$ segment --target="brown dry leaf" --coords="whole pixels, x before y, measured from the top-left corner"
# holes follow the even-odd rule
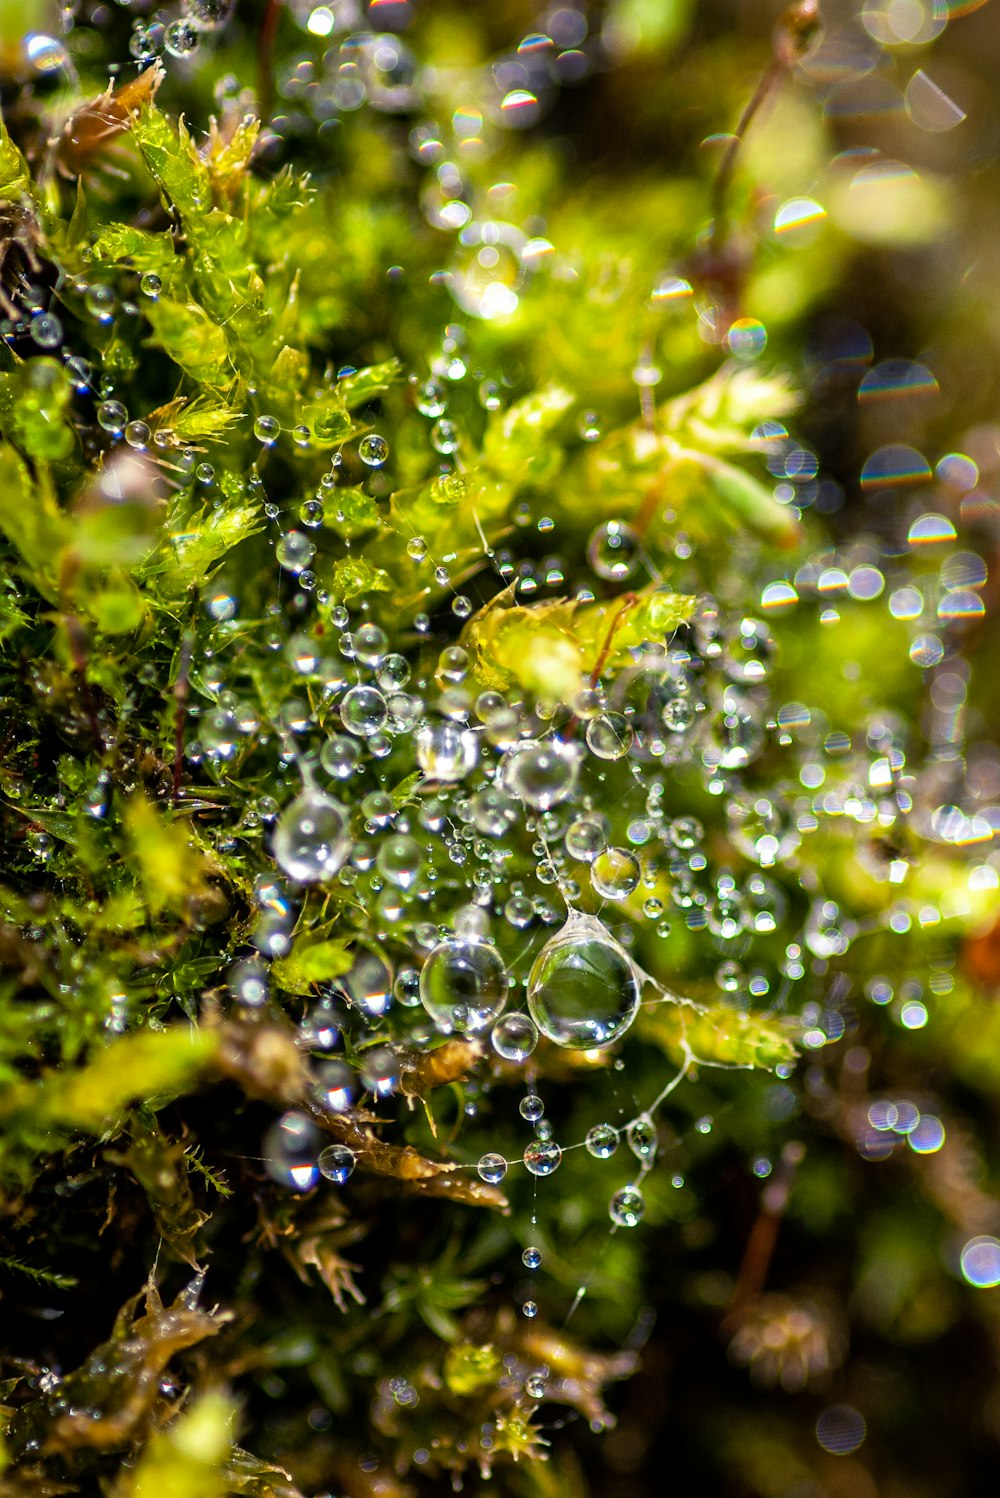
[[[199,1310],[196,1302],[202,1279],[198,1276],[170,1306],[163,1307],[152,1272],[145,1289],[122,1306],[110,1338],[95,1349],[80,1367],[67,1375],[56,1387],[18,1410],[10,1424],[7,1443],[13,1456],[60,1453],[81,1449],[114,1450],[130,1444],[155,1417],[161,1376],[176,1353],[215,1335],[231,1315],[227,1312]],[[144,1297],[146,1310],[137,1317],[135,1312]]]

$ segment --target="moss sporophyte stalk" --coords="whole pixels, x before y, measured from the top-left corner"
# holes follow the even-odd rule
[[[990,442],[913,413],[941,393],[929,365],[882,350],[842,306],[865,245],[929,257],[944,231],[951,185],[838,138],[856,85],[901,48],[934,41],[933,7],[865,5],[848,34],[806,1],[743,37],[725,7],[619,1],[546,7],[295,0],[43,5],[1,0],[0,57],[0,1493],[150,1498],[433,1494],[486,1480],[510,1495],[603,1492],[643,1466],[663,1424],[711,1450],[713,1492],[819,1493],[823,1454],[856,1452],[880,1414],[874,1375],[851,1379],[845,1308],[875,1305],[869,1281],[823,1296],[812,1233],[831,1232],[846,1263],[855,1171],[894,1157],[900,1201],[923,1191],[918,1240],[945,1246],[926,1263],[881,1200],[863,1243],[897,1244],[928,1338],[948,1330],[960,1294],[1000,1283],[996,1200],[944,1169],[951,1129],[976,1153],[953,1098],[992,1088],[996,951],[998,758],[969,659],[994,626],[987,560],[996,507],[979,485]],[[786,1481],[768,1487],[749,1415],[733,1448],[661,1370],[708,1345],[720,1366],[691,1373],[726,1408],[736,1378],[840,1400],[808,1418],[808,1444],[767,1416]],[[637,1416],[653,1303],[666,1312],[648,1361],[675,1405]],[[938,132],[954,114],[921,84],[909,113]],[[804,1235],[802,1284],[784,1260],[778,1232]],[[818,415],[835,403],[839,447]]]

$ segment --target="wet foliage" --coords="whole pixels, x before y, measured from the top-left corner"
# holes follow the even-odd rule
[[[0,25],[0,1496],[90,1493],[105,1498],[387,1498],[491,1487],[513,1495],[659,1492],[668,1466],[682,1491],[803,1498],[972,1492],[1000,1434],[995,1288],[1000,1285],[1000,1208],[987,1162],[998,1079],[1000,777],[995,684],[978,665],[996,643],[998,429],[968,368],[995,371],[1000,342],[981,279],[954,266],[993,239],[962,221],[970,158],[994,164],[995,145],[964,146],[967,115],[932,71],[974,93],[977,5],[800,3],[749,23],[725,4],[455,5],[403,0],[186,0],[172,6],[3,2]],[[934,1442],[945,1420],[962,1431],[962,1455],[943,1465]],[[949,292],[928,311],[913,284]]]

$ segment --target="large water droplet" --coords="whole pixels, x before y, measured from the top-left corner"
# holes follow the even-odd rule
[[[606,900],[623,900],[638,887],[640,872],[639,862],[628,850],[609,846],[591,864],[591,883],[596,893]]]
[[[337,801],[315,790],[306,789],[283,812],[275,828],[273,850],[277,862],[290,877],[301,883],[317,882],[334,876],[346,861],[350,848],[348,829],[348,813]]]
[[[451,723],[422,726],[415,735],[416,758],[420,767],[429,778],[441,781],[459,781],[475,767],[479,752],[478,739],[475,733]]]
[[[576,783],[579,760],[578,753],[574,747],[553,741],[529,741],[515,746],[507,753],[502,770],[503,784],[527,805],[538,810],[546,810],[570,796]]]
[[[482,941],[450,938],[435,947],[428,957],[420,974],[420,999],[439,1029],[446,1033],[454,1031],[473,1033],[483,1030],[499,1016],[507,1000],[509,990],[507,969],[494,947]]]
[[[577,1050],[607,1047],[631,1026],[639,1007],[641,987],[637,972],[627,953],[596,919],[573,912],[559,932],[539,951],[528,978],[528,1008],[539,1030],[556,1044]]]
[[[617,1129],[609,1123],[602,1123],[593,1126],[588,1132],[585,1139],[585,1146],[589,1154],[598,1159],[606,1159],[611,1157],[617,1150],[619,1143],[619,1134]]]

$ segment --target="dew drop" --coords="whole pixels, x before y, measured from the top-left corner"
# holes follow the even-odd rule
[[[389,444],[383,436],[374,433],[370,433],[361,438],[358,447],[358,454],[362,462],[370,467],[380,467],[387,461],[389,454]]]
[[[358,737],[368,738],[380,732],[385,725],[388,714],[385,697],[378,689],[368,686],[354,686],[346,692],[340,706],[341,721],[348,732]]]
[[[276,1183],[300,1192],[308,1191],[317,1183],[319,1173],[317,1163],[320,1135],[316,1126],[306,1114],[293,1110],[284,1114],[269,1127],[264,1136],[263,1147],[264,1164],[268,1174]]]
[[[591,1156],[598,1159],[608,1159],[617,1151],[620,1136],[617,1129],[609,1123],[602,1123],[593,1126],[588,1132],[585,1138],[585,1147]]]
[[[639,567],[641,558],[641,544],[639,536],[631,526],[621,520],[612,520],[602,524],[592,533],[587,546],[587,558],[593,572],[600,578],[618,583],[623,582],[635,575]]]
[[[556,1170],[561,1162],[562,1154],[560,1146],[551,1140],[535,1139],[526,1146],[523,1156],[524,1164],[531,1174],[540,1177],[547,1177]]]
[[[629,1124],[627,1130],[627,1139],[629,1147],[635,1156],[642,1161],[651,1161],[655,1158],[658,1140],[656,1125],[648,1114],[642,1114]]]
[[[594,718],[588,723],[586,731],[586,741],[592,753],[599,758],[610,761],[618,760],[626,756],[634,741],[634,732],[628,720],[623,714],[609,713]]]
[[[627,850],[611,846],[604,850],[591,864],[591,883],[596,893],[604,899],[618,901],[627,898],[638,886],[640,875],[640,867],[637,859]]]
[[[436,945],[429,955],[420,974],[420,999],[428,1013],[442,1032],[476,1033],[486,1028],[499,1016],[507,1000],[509,989],[507,969],[496,950],[484,941],[450,938]]]
[[[489,1152],[483,1155],[478,1162],[477,1169],[480,1178],[488,1184],[495,1185],[502,1181],[507,1172],[507,1161],[501,1154]]]
[[[609,1203],[609,1214],[613,1223],[617,1226],[629,1228],[637,1226],[644,1214],[646,1205],[642,1192],[635,1185],[628,1185],[615,1192]]]
[[[345,1184],[354,1170],[356,1161],[354,1153],[349,1147],[339,1144],[332,1144],[321,1151],[318,1157],[318,1168],[324,1178],[338,1185]]]
[[[301,883],[316,882],[333,877],[345,862],[350,849],[348,830],[348,814],[341,804],[320,792],[308,788],[286,808],[279,819],[274,832],[273,852],[278,864],[292,878]]]
[[[546,810],[565,800],[572,794],[578,776],[579,760],[578,753],[572,745],[565,745],[557,741],[529,741],[514,746],[505,757],[501,773],[503,784],[527,805],[538,810]]]
[[[491,1036],[493,1048],[501,1058],[514,1062],[522,1062],[530,1056],[536,1047],[538,1036],[537,1027],[527,1015],[512,1013],[501,1018],[494,1027]]]
[[[636,970],[629,956],[597,920],[574,912],[555,936],[541,950],[533,963],[528,980],[528,1009],[540,1032],[558,1045],[574,1049],[602,1048],[614,1042],[630,1027],[639,1008],[641,989]]]
[[[415,735],[416,761],[427,776],[435,780],[451,782],[463,779],[475,766],[479,751],[477,734],[449,723],[422,726]]]
[[[519,1107],[519,1112],[522,1118],[531,1123],[536,1123],[544,1115],[544,1102],[537,1094],[530,1093],[521,1100]]]

